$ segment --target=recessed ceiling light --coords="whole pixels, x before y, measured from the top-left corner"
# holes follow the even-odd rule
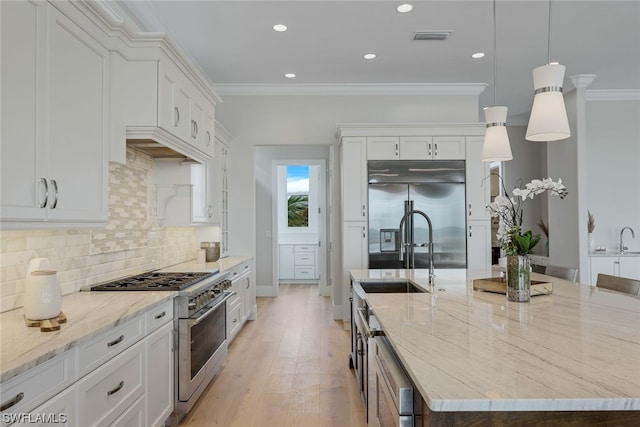
[[[483,58],[485,55],[486,54],[482,52],[479,52],[472,54],[472,58],[476,59]]]
[[[371,60],[371,59],[375,59],[377,56],[376,54],[372,53],[368,53],[363,56],[365,60],[366,59]]]
[[[287,78],[294,78],[297,76],[293,73],[286,73],[284,76]]]
[[[283,32],[287,30],[287,26],[282,24],[277,24],[273,26],[273,29],[278,32]]]
[[[410,12],[413,8],[414,7],[410,4],[403,4],[397,7],[397,11],[401,13],[405,13]]]

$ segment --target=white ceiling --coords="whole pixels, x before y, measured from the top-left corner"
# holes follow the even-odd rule
[[[424,85],[478,83],[489,85],[480,98],[480,107],[493,105],[493,2],[488,0],[408,1],[415,6],[412,12],[402,15],[395,10],[400,1],[331,1],[271,1],[267,0],[251,1],[186,1],[124,1],[149,31],[166,31],[202,68],[222,96],[242,90],[309,91],[311,85],[332,85],[323,89],[358,89],[360,85],[379,90],[425,90]],[[598,90],[640,90],[640,1],[552,0],[551,60],[566,65],[565,92],[573,88],[569,76],[594,73],[597,77],[588,88]],[[528,115],[533,97],[532,69],[547,63],[548,0],[498,0],[496,4],[497,39],[497,104],[509,106],[509,119],[520,123]],[[449,30],[454,32],[448,41],[413,41],[415,31]],[[286,24],[289,29],[283,33],[272,31],[273,24]],[[375,60],[365,61],[362,55],[370,51],[379,55]],[[483,59],[473,61],[471,54],[480,51],[487,53]],[[296,73],[296,79],[284,78],[286,72]]]

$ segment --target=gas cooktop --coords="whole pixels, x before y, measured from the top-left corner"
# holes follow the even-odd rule
[[[97,285],[91,288],[92,291],[174,291],[182,290],[209,277],[213,276],[216,272],[149,272]]]

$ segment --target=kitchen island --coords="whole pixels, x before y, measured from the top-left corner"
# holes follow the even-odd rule
[[[574,423],[578,425],[601,422],[611,425],[636,425],[640,419],[640,298],[533,273],[532,279],[552,281],[554,294],[533,297],[530,303],[509,303],[504,295],[473,290],[473,279],[495,276],[491,271],[441,270],[436,272],[435,293],[367,294],[366,300],[398,358],[425,402],[424,418],[434,425],[467,425],[473,423],[485,425],[525,424],[529,422]],[[427,270],[351,270],[351,277],[355,282],[407,280],[429,290]]]

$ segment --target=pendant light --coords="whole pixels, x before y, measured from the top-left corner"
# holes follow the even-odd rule
[[[506,123],[508,108],[504,106],[496,106],[497,68],[496,27],[496,0],[493,0],[493,40],[494,44],[493,48],[494,64],[493,74],[494,78],[493,86],[494,92],[494,107],[484,107],[486,126],[485,136],[481,156],[481,160],[485,162],[502,161],[507,161],[513,158],[506,127]]]
[[[553,141],[565,139],[571,136],[562,90],[562,86],[564,78],[565,67],[557,63],[551,63],[550,49],[551,41],[551,0],[549,0],[548,21],[548,64],[534,69],[533,76],[535,95],[525,138],[530,141],[538,142]]]

